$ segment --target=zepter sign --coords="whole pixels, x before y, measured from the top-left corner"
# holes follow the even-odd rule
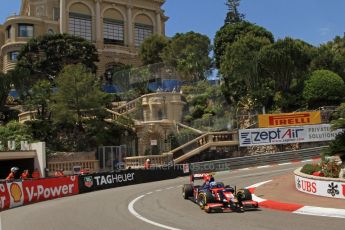
[[[334,140],[337,135],[343,131],[342,129],[332,130],[330,124],[322,124],[318,125],[311,125],[291,127],[285,127],[253,129],[245,129],[239,130],[239,141],[241,147],[249,146],[262,145],[269,145],[280,144],[297,143],[310,142],[327,141]]]

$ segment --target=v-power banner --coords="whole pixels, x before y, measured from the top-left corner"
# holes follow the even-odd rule
[[[294,127],[285,127],[269,128],[247,129],[243,129],[239,130],[239,136],[240,146],[243,147],[259,145],[264,145],[287,144],[293,143],[314,142],[327,141],[334,140],[337,135],[343,131],[342,129],[332,130],[330,124],[321,124],[319,125],[310,125]]]

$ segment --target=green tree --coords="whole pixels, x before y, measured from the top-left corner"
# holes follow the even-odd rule
[[[272,90],[267,89],[271,80],[260,76],[260,69],[258,65],[258,59],[259,51],[264,47],[271,44],[270,40],[265,37],[253,37],[250,35],[246,35],[228,46],[221,65],[220,71],[223,77],[225,83],[223,87],[225,93],[228,97],[230,103],[237,103],[241,97],[250,94],[250,97],[257,100],[261,105],[267,106],[267,102]],[[235,90],[234,89],[234,85],[238,84],[236,85],[243,85]]]
[[[230,45],[243,36],[248,34],[249,36],[258,37],[263,37],[267,38],[270,42],[274,43],[274,38],[271,32],[268,31],[264,28],[246,21],[242,21],[234,24],[226,24],[217,31],[214,40],[214,54],[216,67],[220,69],[222,59],[225,54],[227,46]]]
[[[0,126],[0,141],[4,146],[7,145],[7,141],[12,140],[10,141],[15,141],[17,146],[20,145],[20,141],[32,141],[32,139],[33,139],[28,127],[24,124],[20,124],[19,122],[15,121],[11,121],[4,126]]]
[[[0,72],[0,111],[3,111],[6,104],[6,101],[9,94],[10,88],[11,78],[10,80],[9,76],[4,74]]]
[[[64,68],[56,80],[56,84],[58,89],[51,99],[55,102],[50,106],[53,113],[53,119],[55,122],[62,123],[77,124],[79,128],[82,128],[83,117],[86,112],[86,117],[91,118],[96,115],[99,115],[103,111],[106,104],[106,94],[101,91],[94,75],[90,72],[81,64],[69,65]]]
[[[25,99],[25,104],[28,109],[34,111],[32,110],[37,111],[37,118],[42,120],[47,119],[49,119],[50,115],[49,117],[50,112],[49,111],[48,106],[50,102],[52,93],[52,87],[50,82],[46,80],[39,80],[34,84],[29,93],[26,100]]]
[[[300,40],[295,40],[291,38],[286,38],[264,47],[261,49],[258,57],[259,67],[260,67],[262,76],[266,79],[272,79],[274,82],[274,90],[276,93],[275,102],[282,111],[288,111],[298,109],[302,104],[302,93],[304,81],[306,78],[310,65],[313,47],[306,43]]]
[[[163,51],[161,57],[164,62],[165,63],[174,67],[175,67],[185,80],[191,80],[193,81],[205,79],[205,72],[209,70],[211,66],[211,60],[209,54],[211,49],[210,40],[207,36],[198,33],[192,32],[184,33],[178,33],[172,38],[170,43]]]
[[[187,105],[185,107],[184,114],[184,121],[189,123],[192,127],[203,130],[213,131],[226,130],[229,122],[229,115],[228,113],[230,109],[228,103],[226,103],[224,96],[219,85],[211,85],[208,81],[200,81],[192,85],[186,85],[182,86],[182,90],[186,97],[186,101]]]
[[[334,118],[332,122],[333,128],[338,129],[345,129],[345,103],[342,103],[336,110],[334,113]]]
[[[238,23],[242,21],[243,21],[244,17],[245,17],[244,14],[240,13],[238,7],[239,9],[240,4],[240,0],[227,0],[226,4],[228,8],[228,12],[226,16],[225,23],[226,24],[233,24]]]
[[[337,135],[334,141],[331,142],[328,148],[325,152],[326,155],[331,155],[331,156],[335,155],[339,155],[344,163],[345,159],[345,131],[343,131],[343,132]],[[335,129],[345,129],[345,103],[342,103],[336,110],[334,114],[334,118],[331,123],[332,123],[332,128]]]
[[[54,81],[57,75],[58,75],[65,65],[82,63],[89,71],[95,73],[97,68],[95,62],[98,62],[98,57],[97,50],[93,44],[83,38],[65,34],[56,34],[52,35],[46,35],[31,39],[28,43],[24,45],[18,57],[18,62],[17,67],[20,72],[25,71],[29,71],[28,75],[34,82],[40,79],[45,80]]]
[[[169,40],[164,36],[158,35],[159,34],[155,34],[150,37],[146,39],[145,40],[140,47],[140,50],[139,55],[144,65],[146,65],[163,62],[160,56],[164,48],[169,44]]]
[[[345,93],[345,86],[344,82],[340,76],[335,73],[328,70],[317,70],[312,73],[309,79],[305,81],[305,86],[303,91],[303,95],[307,102],[309,108],[317,108],[321,106],[330,105],[337,105],[344,99]]]
[[[322,45],[318,48],[316,53],[313,58],[311,66],[312,70],[327,69],[332,71],[338,74],[345,82],[345,36],[341,37],[337,36],[334,40]]]

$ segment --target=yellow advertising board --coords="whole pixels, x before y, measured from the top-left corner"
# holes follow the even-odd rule
[[[300,112],[292,113],[272,114],[268,114],[258,115],[259,125],[260,128],[278,127],[285,126],[300,126],[305,125],[320,124],[321,122],[321,118],[320,111],[316,111],[318,112]]]

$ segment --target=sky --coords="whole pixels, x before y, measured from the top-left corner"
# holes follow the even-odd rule
[[[246,15],[246,20],[264,27],[273,33],[276,39],[287,37],[298,38],[316,46],[331,40],[338,35],[343,37],[345,30],[345,17],[344,13],[345,7],[345,0],[241,0],[240,11]],[[170,37],[179,32],[181,33],[191,31],[198,32],[207,35],[212,40],[217,30],[223,25],[227,10],[225,3],[226,0],[167,0],[163,7],[165,14],[170,18],[166,24],[166,35]],[[6,17],[12,15],[20,10],[20,0],[0,0],[0,23],[3,23]]]

